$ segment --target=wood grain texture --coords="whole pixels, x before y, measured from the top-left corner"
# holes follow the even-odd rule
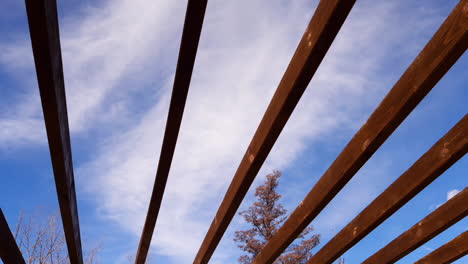
[[[144,264],[147,257],[155,227],[161,204],[175,149],[180,128],[193,70],[207,4],[207,0],[189,0],[187,8],[184,26],[176,70],[173,88],[162,146],[155,181],[145,222],[138,249],[135,262],[137,264]]]
[[[354,4],[355,0],[332,0],[330,1],[321,1],[318,6],[276,91],[262,119],[238,168],[200,248],[193,263],[199,264],[208,262],[231,221],[244,197],[294,109],[335,38]]]
[[[25,261],[17,245],[14,237],[9,227],[5,217],[1,208],[0,209],[0,258],[4,264],[25,264]]]
[[[462,0],[457,6],[387,95],[362,127],[355,135],[333,163],[283,225],[254,260],[252,264],[271,264],[296,238],[312,221],[345,185],[395,130],[465,51],[468,45],[466,0]]]
[[[64,230],[71,264],[83,264],[79,223],[73,169],[66,101],[62,62],[56,0],[26,0],[26,6],[33,52],[44,117],[56,187]]]
[[[415,263],[416,264],[446,264],[451,263],[455,261],[468,254],[468,231],[466,231],[454,239],[435,250]]]
[[[307,263],[312,264],[332,263],[342,255],[346,251],[357,243],[368,234],[431,183],[452,165],[466,154],[468,150],[468,115],[467,115],[456,125],[428,151],[369,205],[314,255]]]
[[[439,207],[433,212],[406,231],[377,252],[365,260],[362,264],[388,264],[396,262],[414,250],[468,215],[468,188],[465,188],[464,190],[448,201]]]

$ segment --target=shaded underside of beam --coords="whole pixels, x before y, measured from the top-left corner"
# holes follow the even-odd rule
[[[271,264],[296,238],[312,221],[376,151],[436,84],[465,51],[468,45],[466,6],[467,0],[462,0],[424,48],[365,123],[348,144],[333,163],[283,225],[254,260],[252,264]]]
[[[188,3],[183,31],[176,70],[173,88],[166,125],[155,182],[151,197],[148,211],[139,245],[135,262],[137,264],[144,264],[148,253],[160,208],[175,149],[180,128],[195,61],[199,41],[200,37],[206,8],[207,4],[207,0],[189,0]]]
[[[298,102],[335,38],[354,4],[355,0],[332,0],[330,1],[321,1],[304,34],[286,71],[270,103],[238,168],[200,248],[193,263],[199,264],[208,262],[251,185],[286,123]]]
[[[362,264],[388,264],[396,262],[414,250],[468,215],[468,187],[459,193],[409,229],[377,252],[365,260]]]
[[[446,264],[451,263],[455,261],[468,254],[468,231],[466,231],[454,239],[435,250],[418,261],[414,264]]]
[[[83,264],[79,224],[77,207],[70,140],[63,71],[56,0],[26,0],[26,6],[33,52],[44,117],[56,187],[64,230],[71,264]]]
[[[25,261],[15,241],[15,239],[9,227],[5,217],[1,208],[0,209],[0,258],[4,264],[25,264]]]

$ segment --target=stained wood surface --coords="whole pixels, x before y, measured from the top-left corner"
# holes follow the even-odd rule
[[[454,239],[435,250],[415,263],[416,264],[446,264],[451,263],[455,261],[468,254],[468,231],[465,232],[458,236]]]
[[[14,237],[9,227],[3,212],[0,207],[0,258],[4,264],[25,264],[25,261],[17,245]]]
[[[44,117],[56,187],[64,231],[71,264],[82,264],[83,262],[78,214],[76,198],[72,158],[67,111],[63,72],[56,0],[26,0],[26,6],[33,52]]]
[[[244,197],[294,109],[324,57],[354,4],[354,0],[329,0],[320,2],[277,89],[235,174],[233,179],[215,216],[193,263],[199,264],[208,262],[231,221]]]
[[[461,0],[433,37],[408,68],[367,121],[355,135],[306,197],[255,259],[252,264],[272,263],[334,197],[377,150],[468,48],[468,0]],[[321,0],[235,174],[194,261],[199,264],[208,262],[269,153],[352,8],[356,0]],[[57,193],[69,256],[71,264],[82,264],[83,262],[65,92],[56,0],[26,0],[26,7],[35,64]],[[407,171],[318,252],[308,263],[331,263],[380,224],[441,174],[467,152],[467,115],[438,142]],[[207,0],[189,0],[186,15],[166,127],[152,195],[135,262],[139,264],[145,263],[159,212],[176,145],[189,88],[205,13]],[[392,263],[467,215],[466,189],[368,259],[365,263]],[[467,231],[416,263],[449,263],[465,255],[468,250]],[[0,254],[5,264],[24,262],[3,214],[0,209]]]
[[[452,165],[467,153],[468,149],[468,115],[467,115],[416,162],[369,205],[314,255],[307,263],[312,264],[332,263],[342,255],[346,251],[357,243],[426,187],[444,172]],[[442,215],[443,218],[449,215]]]
[[[414,250],[468,215],[468,187],[451,199],[439,207],[433,212],[406,231],[383,248],[365,260],[362,264],[388,264],[396,262]]]
[[[187,8],[184,26],[176,70],[173,88],[167,121],[155,181],[145,222],[138,249],[135,262],[137,264],[144,264],[147,257],[154,231],[162,200],[174,153],[180,128],[193,70],[207,4],[207,0],[189,0]]]
[[[466,5],[468,1],[462,0],[457,6],[439,29],[372,114],[367,121],[355,135],[333,163],[283,225],[276,234],[256,257],[252,264],[271,264],[296,238],[312,221],[346,184],[385,141],[435,85],[465,51],[468,45]]]

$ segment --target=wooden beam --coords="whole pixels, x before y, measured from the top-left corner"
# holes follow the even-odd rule
[[[236,172],[232,181],[216,214],[194,261],[199,264],[208,262],[252,183],[298,102],[324,57],[354,4],[355,0],[328,0],[320,2],[277,89]]]
[[[394,263],[442,232],[454,224],[468,215],[468,187],[434,211],[384,247],[364,261],[363,264],[387,264]]]
[[[175,149],[179,132],[191,79],[203,23],[207,0],[189,0],[188,3],[182,37],[175,77],[166,126],[154,185],[147,215],[140,241],[135,262],[137,264],[144,264],[148,253],[160,208]]]
[[[9,227],[5,217],[1,208],[0,209],[0,258],[4,264],[25,264],[25,261],[17,245]]]
[[[446,20],[426,46],[417,57],[366,122],[356,134],[305,198],[286,221],[273,238],[269,240],[265,247],[254,260],[253,264],[273,263],[277,257],[281,254],[312,221],[377,150],[443,76],[464,52],[468,47],[467,18],[465,14],[467,0],[462,0]]]
[[[61,52],[56,0],[26,0],[26,6],[33,52],[44,117],[56,187],[64,230],[71,264],[82,264],[83,262],[75,188],[67,112]]]
[[[442,264],[446,264],[451,263],[455,261],[468,254],[468,230],[458,236],[452,240],[424,257],[414,264],[435,264],[433,263]]]
[[[452,165],[468,152],[468,115],[467,115],[428,151],[392,184],[336,235],[311,258],[307,263],[314,264],[332,263],[389,217],[431,183]]]

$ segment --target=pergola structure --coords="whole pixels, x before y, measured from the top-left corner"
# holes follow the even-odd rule
[[[461,0],[458,4],[375,110],[308,194],[254,260],[252,264],[272,264],[275,260],[315,218],[389,137],[468,48],[468,0]],[[211,257],[257,174],[352,8],[356,0],[321,0],[271,101],[251,141],[215,216],[193,263],[202,264],[208,263]],[[25,0],[37,76],[62,220],[71,264],[82,264],[83,260],[74,179],[61,53],[56,0]],[[326,244],[309,260],[308,264],[319,264],[332,263],[393,214],[466,154],[468,150],[468,113],[408,169]],[[147,256],[155,227],[179,132],[203,23],[207,0],[188,0],[188,4],[165,132],[153,190],[146,219],[138,249],[135,264],[144,264]],[[468,187],[456,195],[363,262],[367,264],[394,263],[468,215]],[[450,263],[468,254],[468,233],[464,232],[454,239],[415,263]],[[0,210],[0,256],[5,264],[25,263],[3,215]]]

